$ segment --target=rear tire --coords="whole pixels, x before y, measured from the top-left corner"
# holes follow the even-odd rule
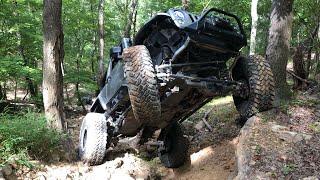
[[[268,63],[262,56],[249,56],[248,58],[242,57],[239,58],[236,65],[232,71],[232,75],[234,80],[243,83],[246,88],[241,89],[248,89],[241,95],[233,95],[234,102],[237,109],[242,119],[245,120],[259,112],[267,110],[271,108],[273,104],[274,98],[274,81],[272,72]],[[246,93],[248,95],[242,95]]]
[[[124,65],[124,70],[126,79],[128,84],[128,88],[131,104],[135,118],[139,121],[143,123],[147,123],[153,120],[160,118],[161,112],[161,107],[158,88],[154,67],[148,50],[143,44],[136,46],[124,49],[123,57]]]
[[[184,137],[183,135],[183,131],[180,125],[181,124],[175,123],[169,130],[169,131],[165,130],[160,133],[165,133],[163,142],[164,140],[164,145],[166,150],[163,152],[159,151],[159,157],[163,165],[168,168],[177,168],[184,164],[187,159],[188,155],[189,145],[190,144],[188,138]]]
[[[85,117],[82,123],[80,132],[79,153],[80,158],[84,163],[88,163],[90,165],[96,165],[101,164],[105,155],[107,142],[107,129],[106,120],[104,114],[96,113],[88,113]]]

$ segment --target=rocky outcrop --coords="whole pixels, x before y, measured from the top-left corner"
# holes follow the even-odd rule
[[[315,142],[315,134],[305,131],[296,131],[291,126],[279,125],[279,122],[266,120],[263,113],[262,116],[254,116],[249,118],[241,130],[238,139],[238,143],[236,147],[236,160],[238,171],[237,180],[258,179],[286,179],[290,177],[309,180],[313,179],[318,180],[320,173],[312,170],[312,167],[316,166],[314,153],[320,152],[318,146],[310,146],[310,144]],[[311,171],[305,172],[301,172],[306,166],[310,166]],[[311,158],[307,158],[310,154]],[[303,149],[305,147],[308,149]]]
[[[253,135],[252,134],[254,126],[258,124],[259,122],[258,118],[256,116],[252,116],[254,117],[249,118],[245,124],[242,128],[239,135],[238,145],[236,147],[236,161],[237,165],[238,173],[237,177],[235,179],[239,180],[246,179],[251,179],[249,178],[254,176],[253,175],[252,168],[249,166],[253,163],[249,162],[251,161],[251,153],[250,149],[247,145],[248,138]]]

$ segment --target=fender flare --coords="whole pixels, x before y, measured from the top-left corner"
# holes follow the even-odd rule
[[[144,42],[145,37],[147,37],[147,35],[151,33],[153,29],[153,25],[166,19],[172,17],[167,13],[157,13],[157,15],[148,20],[140,29],[136,35],[133,41],[133,44],[136,45],[143,45],[143,40]]]

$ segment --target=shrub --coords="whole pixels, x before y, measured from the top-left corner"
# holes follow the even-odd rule
[[[0,165],[5,163],[13,159],[19,165],[28,165],[29,160],[37,160],[49,162],[53,161],[57,157],[63,152],[62,145],[65,135],[61,133],[56,130],[49,129],[46,122],[45,117],[41,114],[28,111],[12,115],[13,114],[0,113]]]

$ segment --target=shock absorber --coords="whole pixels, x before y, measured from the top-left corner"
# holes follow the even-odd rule
[[[164,68],[158,68],[158,66],[156,66],[157,71],[159,80],[160,79],[163,80],[163,84],[162,82],[161,85],[165,85],[169,80],[170,75],[172,75],[172,71],[171,62],[172,54],[171,50],[168,46],[164,46],[161,48],[162,60],[162,65],[166,65],[165,66]]]

